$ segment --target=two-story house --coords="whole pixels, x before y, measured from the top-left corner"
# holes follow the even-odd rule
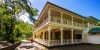
[[[92,27],[96,27],[94,23],[89,20],[85,19],[87,18],[83,16],[73,12],[69,10],[63,8],[52,3],[48,2],[47,2],[42,11],[39,17],[33,27],[34,27],[33,35],[33,39],[37,42],[46,46],[53,46],[60,45],[73,44],[77,44],[82,43],[86,40],[83,38],[82,32],[83,34],[83,31]]]

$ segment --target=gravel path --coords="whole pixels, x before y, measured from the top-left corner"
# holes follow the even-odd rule
[[[0,44],[0,48],[2,48],[4,46]]]

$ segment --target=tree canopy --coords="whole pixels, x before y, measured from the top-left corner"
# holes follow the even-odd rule
[[[23,39],[27,39],[31,37],[32,35],[32,30],[33,32],[32,25],[31,24],[18,20],[16,23],[14,31],[14,34],[17,36],[15,37],[16,39],[15,40],[17,41]],[[18,38],[16,38],[16,37],[17,37]]]
[[[0,2],[0,40],[6,40],[8,42],[14,43],[17,37],[21,36],[20,35],[32,33],[31,25],[27,24],[29,23],[25,23],[23,22],[18,20],[18,18],[22,12],[23,15],[24,12],[29,14],[29,16],[28,16],[30,20],[30,21],[34,22],[37,20],[33,17],[35,16],[39,13],[36,13],[39,11],[35,8],[32,8],[31,6],[31,2],[30,4],[29,0],[3,0],[3,2]],[[27,30],[28,29],[30,30]]]

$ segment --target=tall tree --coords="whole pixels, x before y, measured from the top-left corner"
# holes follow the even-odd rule
[[[2,17],[0,17],[0,21],[1,21],[0,25],[4,25],[5,33],[4,34],[7,34],[5,35],[7,37],[5,38],[7,41],[13,43],[14,41],[13,35],[14,35],[14,29],[15,29],[15,25],[17,24],[15,22],[16,22],[16,19],[19,16],[21,12],[22,13],[23,11],[29,14],[29,19],[30,19],[30,21],[33,21],[33,22],[36,21],[35,19],[34,16],[36,16],[38,11],[37,9],[31,7],[31,3],[29,2],[29,0],[4,0],[4,2],[3,3],[0,3],[0,9],[3,9],[3,11],[1,11],[0,15],[2,15]],[[3,19],[2,21],[1,19]],[[1,30],[2,28],[0,28]],[[2,22],[3,21],[3,22]],[[0,32],[1,32],[1,31]],[[7,35],[7,36],[6,35]]]
[[[29,23],[23,22],[24,21],[18,20],[16,21],[15,30],[14,31],[15,34],[14,35],[16,35],[16,37],[15,37],[16,39],[14,40],[27,39],[32,36],[32,24],[29,24]],[[17,38],[16,37],[17,37]]]

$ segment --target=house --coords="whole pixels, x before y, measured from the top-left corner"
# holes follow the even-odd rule
[[[95,28],[96,26],[94,23],[89,20],[85,19],[87,18],[83,16],[73,12],[69,10],[63,8],[59,6],[49,2],[47,2],[42,11],[37,21],[34,25],[33,27],[35,28],[33,32],[33,39],[37,42],[46,46],[55,46],[59,45],[74,44],[79,44],[85,42],[87,42],[87,34],[84,34],[83,36],[83,31],[84,33],[87,29],[91,28]]]
[[[100,44],[100,28],[90,28],[92,29],[85,30],[83,34],[83,35],[87,35],[87,39],[86,37],[87,41],[86,43],[96,44]],[[86,32],[86,33],[85,34],[85,32]],[[85,37],[84,36],[84,38],[85,38]]]

